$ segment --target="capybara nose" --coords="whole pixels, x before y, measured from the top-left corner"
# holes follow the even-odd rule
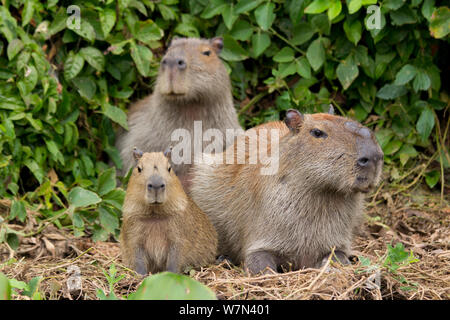
[[[162,178],[159,176],[153,175],[155,176],[151,176],[149,180],[147,185],[147,189],[150,191],[154,190],[157,191],[162,190],[165,188],[165,184]]]
[[[187,65],[185,60],[181,58],[165,58],[162,60],[162,64],[171,68],[177,67],[179,70],[183,70],[186,69]]]
[[[373,153],[364,154],[364,155],[357,159],[357,165],[362,168],[365,168],[371,165],[372,164],[374,164],[383,158],[383,155],[377,152],[373,152]]]
[[[186,68],[186,64],[185,60],[181,59],[177,59],[176,63],[178,68],[178,69],[183,70]]]

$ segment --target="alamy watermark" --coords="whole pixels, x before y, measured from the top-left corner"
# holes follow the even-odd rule
[[[278,171],[279,159],[279,142],[280,134],[279,129],[268,129],[262,128],[258,129],[258,134],[254,128],[245,132],[241,129],[226,129],[224,134],[221,130],[212,128],[203,131],[202,121],[194,121],[193,137],[187,129],[180,128],[173,131],[171,135],[171,141],[176,144],[172,145],[171,159],[174,164],[205,164],[209,165],[218,164],[261,164],[260,175],[273,175]],[[230,145],[224,152],[225,142],[235,142],[233,146]]]

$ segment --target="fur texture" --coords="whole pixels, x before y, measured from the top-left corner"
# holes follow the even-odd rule
[[[201,266],[214,262],[217,250],[217,233],[206,215],[185,193],[167,158],[161,153],[144,153],[133,170],[128,186],[123,207],[123,224],[120,237],[122,256],[123,261],[138,272],[144,274],[150,272],[154,273],[167,270],[180,273],[186,266]],[[148,182],[156,173],[160,176],[165,185],[165,196],[162,203],[156,203],[148,197]]]
[[[233,102],[229,77],[223,64],[218,55],[222,47],[222,40],[218,38],[210,39],[181,38],[173,40],[162,62],[153,94],[131,106],[128,118],[129,131],[120,133],[116,145],[120,152],[123,165],[122,174],[126,173],[133,165],[132,148],[137,147],[146,152],[160,151],[175,143],[171,141],[171,135],[174,130],[181,128],[188,130],[193,139],[194,121],[202,121],[202,131],[212,128],[219,129],[225,135],[225,129],[240,129]],[[178,177],[183,181],[190,165],[186,164],[174,165]],[[224,148],[232,143],[232,139],[224,142]],[[181,68],[179,65],[180,61],[184,63]]]
[[[289,128],[282,122],[267,123],[247,131],[260,135],[261,129],[279,129],[279,170],[273,175],[260,175],[261,164],[249,165],[248,161],[250,154],[246,151],[246,164],[201,164],[193,166],[194,176],[192,183],[191,194],[197,204],[210,218],[219,233],[219,253],[227,255],[236,263],[244,262],[251,272],[260,272],[267,266],[274,268],[289,264],[295,269],[306,267],[317,267],[334,247],[345,255],[349,254],[353,230],[361,220],[363,208],[363,194],[375,186],[379,182],[382,166],[382,152],[371,131],[357,123],[344,118],[328,114],[314,114],[298,117],[288,117]],[[373,166],[368,169],[360,169],[356,162],[364,156],[368,149],[374,156]],[[319,138],[313,136],[318,128],[324,135]],[[268,140],[269,149],[273,150],[275,142]],[[238,139],[245,139],[248,147],[248,139],[244,135]]]

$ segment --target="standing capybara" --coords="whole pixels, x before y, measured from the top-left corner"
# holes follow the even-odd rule
[[[281,266],[290,266],[294,269],[306,267],[319,267],[335,247],[335,257],[343,263],[348,263],[353,229],[361,222],[364,195],[379,182],[383,163],[383,153],[372,132],[358,123],[332,114],[302,114],[296,110],[289,110],[286,115],[285,123],[279,122],[268,123],[249,130],[239,140],[252,131],[260,136],[261,129],[277,129],[281,138],[277,141],[268,140],[268,149],[279,149],[278,169],[273,175],[260,175],[261,164],[228,164],[195,164],[191,193],[194,201],[209,216],[219,235],[219,253],[227,255],[236,263],[243,262],[251,273],[258,273],[268,267],[275,271]],[[244,158],[249,159],[250,154],[247,150]]]
[[[194,139],[194,121],[201,121],[201,134],[208,129],[217,129],[225,136],[226,129],[241,129],[233,103],[230,80],[225,67],[218,55],[224,46],[222,38],[205,39],[187,38],[177,38],[172,41],[162,61],[153,94],[131,106],[128,116],[129,131],[119,134],[116,146],[120,152],[125,174],[133,166],[132,147],[137,147],[145,152],[152,152],[162,150],[169,145],[175,145],[171,140],[172,133],[177,129],[185,129],[190,136],[186,138]],[[183,183],[190,164],[182,164],[174,163],[174,170]],[[224,138],[222,150],[233,142],[233,136],[226,142]],[[193,151],[190,156],[192,164]],[[202,142],[204,147],[208,142]]]
[[[162,271],[181,272],[187,266],[201,266],[214,262],[217,249],[217,233],[208,218],[184,192],[180,182],[172,169],[167,156],[162,153],[143,153],[135,148],[133,152],[136,164],[129,181],[123,208],[123,224],[120,237],[121,249],[123,261],[132,268],[141,274],[153,273]]]

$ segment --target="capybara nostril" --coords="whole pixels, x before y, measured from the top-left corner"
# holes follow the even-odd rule
[[[362,157],[358,159],[357,162],[360,167],[364,167],[368,166],[370,161],[369,158],[365,157]]]
[[[178,59],[177,61],[177,65],[180,70],[182,70],[186,68],[186,62],[182,59]]]
[[[148,190],[152,190],[153,189],[153,185],[152,184],[148,184],[147,187]]]

